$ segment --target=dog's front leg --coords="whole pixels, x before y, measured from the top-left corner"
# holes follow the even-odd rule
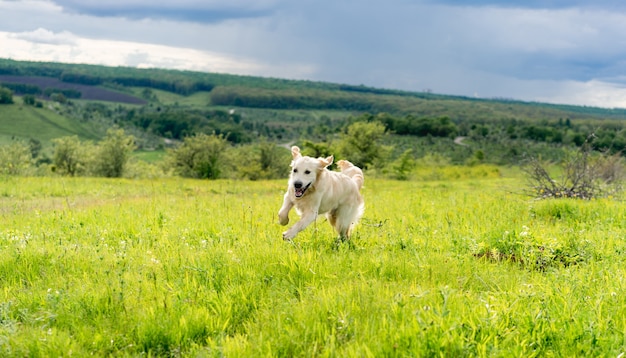
[[[294,238],[298,233],[304,229],[309,225],[316,220],[318,212],[311,212],[303,215],[299,221],[295,224],[288,230],[283,233],[283,240],[290,240]]]
[[[283,204],[278,214],[279,218],[279,221],[280,225],[287,225],[289,221],[289,215],[288,217],[289,212],[294,205],[293,201],[290,198],[290,196],[288,192],[286,195],[285,193]]]

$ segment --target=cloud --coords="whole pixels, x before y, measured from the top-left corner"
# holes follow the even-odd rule
[[[38,29],[32,33],[26,34],[16,34],[4,32],[0,32],[0,42],[6,46],[3,50],[3,57],[19,60],[42,61],[57,61],[61,62],[98,64],[110,66],[126,66],[142,68],[161,68],[250,75],[272,75],[277,76],[282,73],[302,78],[309,76],[313,70],[309,67],[300,65],[275,65],[244,58],[188,48],[149,44],[136,42],[103,40],[84,38],[67,33],[67,36],[72,38],[72,42],[48,41],[40,41],[42,37],[59,37],[47,29]]]
[[[593,9],[618,9],[622,10],[626,9],[626,3],[620,0],[532,0],[473,0],[469,1],[465,0],[431,0],[430,3],[435,4],[443,4],[466,7],[468,6],[475,7],[489,7],[512,8],[557,9],[586,8]]]
[[[339,0],[294,1],[280,0],[191,0],[150,2],[143,0],[84,0],[0,0],[0,30],[12,35],[2,40],[1,57],[20,55],[22,59],[32,59],[147,67],[161,67],[335,82],[419,91],[429,89],[436,93],[472,96],[495,97],[607,106],[621,105],[626,71],[626,2],[605,0],[532,0],[526,1],[462,0]]]
[[[252,18],[268,16],[277,4],[278,0],[241,0],[225,1],[209,0],[205,1],[199,0],[164,1],[128,0],[113,0],[109,1],[93,0],[80,1],[72,0],[52,0],[56,4],[62,7],[64,11],[71,13],[85,14],[100,17],[121,17],[133,19],[166,19],[180,21],[190,21],[204,23],[213,23],[233,19]]]
[[[76,37],[72,33],[65,31],[59,33],[55,33],[51,31],[41,28],[34,30],[35,31],[15,33],[10,35],[11,38],[25,40],[33,43],[37,43],[55,45],[71,45],[75,44]]]

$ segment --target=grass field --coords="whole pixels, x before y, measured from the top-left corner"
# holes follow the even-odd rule
[[[132,153],[133,157],[137,159],[152,163],[157,163],[161,161],[165,158],[166,154],[166,150],[150,150],[152,151],[144,150],[137,150]]]
[[[93,140],[100,137],[98,131],[92,124],[85,122],[81,122],[58,114],[54,111],[46,108],[38,108],[22,105],[20,98],[15,98],[16,104],[0,106],[0,145],[7,144],[15,140],[27,141],[30,139],[35,139],[40,141],[44,147],[49,147],[52,139],[60,137],[76,135],[83,140]]]
[[[518,194],[521,180],[514,178],[400,182],[370,179],[365,182],[366,213],[350,242],[335,242],[332,229],[322,218],[290,242],[283,242],[276,215],[287,180],[271,181],[116,180],[87,178],[0,178],[0,356],[113,356],[348,356],[361,357],[448,356],[530,357],[537,356],[622,356],[626,349],[626,204],[618,198],[589,201],[533,201]]]
[[[100,101],[104,101],[131,104],[144,104],[147,102],[140,98],[99,86],[89,85],[83,85],[74,83],[64,82],[57,78],[37,76],[22,76],[0,75],[0,83],[24,84],[39,87],[42,91],[47,89],[64,90],[74,90],[79,92],[81,100]]]

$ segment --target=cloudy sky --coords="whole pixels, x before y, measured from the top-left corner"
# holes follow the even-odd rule
[[[183,69],[331,82],[487,98],[505,98],[556,103],[626,108],[626,0],[312,0],[0,0],[0,57],[13,59]]]

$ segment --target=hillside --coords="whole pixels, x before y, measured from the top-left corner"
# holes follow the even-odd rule
[[[32,139],[37,140],[47,145],[51,139],[66,136],[75,135],[84,140],[96,140],[102,136],[102,132],[95,123],[77,120],[71,117],[59,114],[54,105],[50,105],[45,108],[38,108],[31,106],[25,106],[20,103],[11,105],[0,105],[0,144],[5,144],[17,139],[21,139],[25,140]]]
[[[333,83],[185,71],[157,69],[138,69],[134,68],[18,61],[0,59],[0,82],[10,82],[30,84],[45,81],[40,87],[79,88],[83,95],[82,99],[95,99],[91,96],[112,96],[111,92],[128,92],[133,88],[146,88],[165,91],[185,96],[204,91],[212,93],[211,104],[216,105],[256,108],[283,109],[320,109],[377,112],[386,112],[394,114],[437,115],[441,114],[469,119],[519,117],[551,119],[549,118],[609,118],[626,119],[626,109],[614,109],[582,106],[562,105],[518,101],[510,99],[485,99],[437,94],[426,92],[412,92]],[[145,104],[145,98],[137,99],[127,97],[98,99],[129,103]]]
[[[562,146],[580,145],[592,132],[596,135],[596,147],[622,151],[626,148],[626,109],[618,109],[538,103],[499,99],[483,99],[419,92],[411,92],[332,83],[157,69],[146,69],[17,61],[0,59],[0,85],[10,88],[16,96],[30,94],[55,105],[38,109],[28,108],[19,104],[0,106],[0,121],[7,124],[0,129],[0,136],[4,138],[35,138],[46,143],[53,137],[76,134],[83,138],[93,138],[103,134],[106,128],[115,125],[122,126],[141,138],[140,147],[157,147],[161,138],[180,139],[198,132],[224,134],[233,144],[251,142],[261,137],[283,143],[302,139],[331,142],[347,123],[356,120],[376,120],[384,122],[396,151],[412,148],[418,156],[434,151],[446,151],[453,162],[462,162],[478,152],[487,153],[486,161],[507,162],[524,151],[538,146],[546,153]],[[471,145],[460,152],[452,140],[457,136],[467,137],[464,143]],[[59,93],[68,98],[67,103],[50,102],[52,96]],[[44,126],[41,116],[49,119]],[[14,126],[18,118],[21,124]]]

